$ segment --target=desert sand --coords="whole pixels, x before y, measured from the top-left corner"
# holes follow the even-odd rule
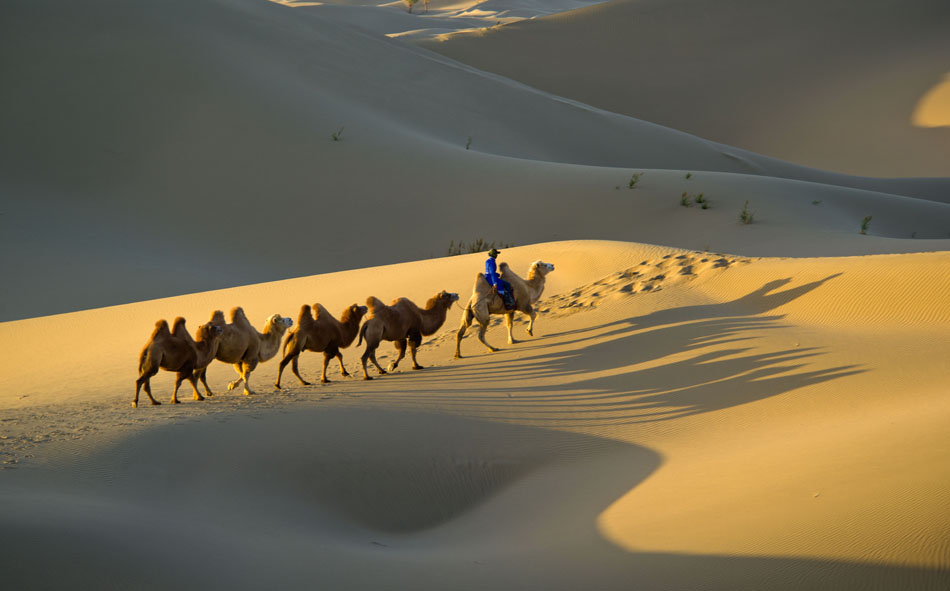
[[[0,118],[0,272],[0,573],[9,588],[570,589],[947,589],[950,582],[950,180],[939,158],[923,159],[905,138],[924,129],[944,143],[942,73],[920,57],[941,12],[925,2],[900,35],[919,35],[922,47],[904,54],[933,85],[907,135],[874,134],[900,173],[852,176],[840,166],[794,163],[584,98],[571,63],[555,91],[509,73],[478,70],[473,58],[533,44],[562,25],[595,40],[594,18],[652,3],[516,2],[421,4],[346,2],[37,0],[7,2],[0,11]],[[407,365],[371,381],[342,377],[333,362],[329,384],[303,386],[286,370],[280,392],[272,389],[280,355],[255,369],[253,397],[225,389],[234,369],[216,361],[207,372],[215,397],[169,404],[174,375],[163,371],[151,381],[159,406],[131,407],[139,353],[157,320],[184,316],[192,333],[216,311],[242,306],[255,327],[275,312],[296,319],[301,304],[321,303],[335,315],[368,297],[426,299],[442,289],[461,295],[442,329],[422,342],[419,372]],[[489,354],[469,330],[455,359],[456,330],[485,253],[445,256],[451,240],[504,242],[500,259],[522,276],[534,260],[551,263],[533,338],[518,315],[512,345],[498,316],[486,336],[500,351]],[[781,125],[827,124],[820,92],[792,119],[775,106]],[[815,71],[831,77],[876,56],[835,54]],[[752,134],[782,133],[725,109],[720,119]],[[727,65],[739,47],[731,37],[706,47]],[[304,352],[300,371],[317,382],[321,355]],[[348,372],[359,377],[360,347],[342,350]],[[462,61],[426,50],[432,43],[465,49]],[[754,18],[749,4],[730,0],[739,24]],[[607,60],[586,70],[605,82],[613,72]],[[863,151],[838,148],[841,158],[870,163]],[[865,20],[882,28],[889,12],[868,10]],[[520,64],[520,52],[506,62],[521,73],[544,70]],[[388,342],[378,352],[383,366],[396,355]],[[736,75],[734,92],[757,83]],[[752,223],[738,220],[747,203]]]

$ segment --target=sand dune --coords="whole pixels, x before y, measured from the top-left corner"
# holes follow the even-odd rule
[[[934,244],[910,239],[947,239],[945,208],[897,199],[893,207],[913,209],[914,223],[883,233],[899,242],[871,240],[843,247],[864,215],[876,217],[871,234],[896,221],[862,205],[884,198],[826,187],[802,189],[788,178],[946,202],[947,179],[877,179],[850,177],[798,167],[555,96],[462,65],[378,33],[346,24],[339,11],[366,13],[367,7],[287,7],[255,0],[227,2],[98,0],[82,4],[44,0],[5,4],[0,22],[0,67],[9,83],[0,88],[0,102],[8,115],[0,123],[0,190],[5,195],[2,225],[0,319],[10,320],[299,276],[413,260],[444,254],[450,241],[482,239],[521,244],[576,238],[627,240],[766,256],[797,256],[933,250]],[[769,208],[786,209],[789,193],[838,211],[807,216],[844,233],[829,250],[812,249],[814,228],[786,220],[773,229],[781,244],[736,239],[736,232],[684,230],[682,217],[618,211],[606,224],[601,212],[636,203],[615,190],[637,171],[649,171],[642,184],[666,204],[678,201],[685,172],[714,171],[738,175],[722,178],[722,219],[731,221],[748,198],[767,220]],[[342,127],[342,142],[330,139]],[[452,223],[419,223],[432,218]]]
[[[203,584],[303,586],[316,579],[332,586],[369,588],[384,580],[395,586],[485,588],[626,588],[630,585],[663,588],[942,588],[948,582],[947,455],[944,433],[950,407],[945,396],[950,261],[946,253],[810,259],[759,259],[609,242],[570,242],[509,249],[505,254],[516,270],[537,258],[556,263],[538,322],[539,336],[487,355],[470,335],[463,342],[463,360],[452,360],[457,311],[419,353],[427,371],[404,371],[369,382],[332,377],[333,383],[247,397],[233,393],[177,406],[129,408],[136,351],[156,316],[185,313],[196,322],[213,306],[242,302],[253,322],[318,298],[334,311],[364,293],[420,296],[443,288],[465,293],[481,258],[471,255],[300,279],[0,325],[0,338],[18,372],[3,372],[4,465],[20,469],[2,471],[3,564],[9,581],[102,583],[156,587]],[[61,345],[81,339],[106,322],[112,330],[95,344],[96,356]],[[230,378],[230,368],[215,364],[210,374],[217,390]],[[171,391],[169,373],[153,380],[161,400]],[[317,375],[318,355],[302,359],[304,375]],[[256,371],[260,385],[274,378],[273,361]],[[487,338],[503,346],[503,329],[496,321]],[[358,353],[345,350],[347,365],[355,370]],[[48,361],[29,356],[44,344]]]
[[[681,589],[945,589],[950,587],[950,399],[945,395],[950,372],[950,178],[873,178],[934,166],[919,136],[943,141],[940,76],[922,86],[912,134],[879,110],[929,76],[944,43],[942,5],[917,2],[891,16],[892,3],[874,3],[857,16],[842,2],[771,6],[729,0],[710,12],[699,2],[432,2],[429,15],[408,14],[399,3],[353,0],[277,3],[260,0],[14,0],[0,8],[0,404],[0,573],[9,588]],[[451,242],[505,242],[501,259],[523,274],[536,259],[552,263],[533,339],[518,318],[512,345],[498,317],[487,332],[498,353],[487,353],[470,331],[454,358],[461,305],[418,351],[424,371],[401,370],[369,382],[340,376],[334,363],[328,385],[301,386],[289,373],[275,392],[276,359],[254,370],[255,396],[225,390],[234,370],[216,361],[208,370],[213,398],[168,405],[174,375],[163,371],[151,381],[160,406],[131,407],[139,353],[158,318],[185,316],[192,331],[218,310],[240,305],[257,327],[274,312],[295,318],[301,305],[319,302],[334,314],[371,296],[423,301],[441,289],[460,293],[463,306],[486,255],[443,256]],[[862,178],[806,167],[743,150],[720,137],[598,103],[599,98],[627,96],[614,66],[650,61],[629,47],[664,47],[662,26],[631,36],[622,17],[645,12],[656,26],[679,14],[691,54],[699,48],[724,68],[694,79],[710,87],[709,111],[668,99],[679,54],[667,51],[656,65],[671,68],[635,93],[704,122],[721,121],[736,132],[794,147],[803,138],[841,148],[813,130],[870,121],[868,136],[849,132],[854,162],[878,167]],[[443,44],[486,56],[536,42],[602,40],[613,55],[589,46],[562,60],[553,49],[532,73],[542,76],[561,60],[565,96],[473,68],[413,44],[424,38],[493,24],[492,18],[511,24]],[[772,17],[807,14],[814,33],[809,65],[782,61],[802,42]],[[573,96],[583,58],[591,61],[592,99]],[[308,379],[319,375],[320,354],[303,353],[300,370]],[[772,69],[806,90],[785,98]],[[357,376],[361,350],[344,349],[345,365]],[[530,55],[510,54],[509,64],[523,74]],[[887,92],[869,92],[878,76],[891,77]],[[385,343],[378,356],[384,366],[396,353]],[[750,95],[784,99],[754,105]],[[746,206],[754,223],[739,223]]]
[[[925,124],[927,93],[948,74],[950,8],[942,0],[878,0],[860,3],[819,0],[784,2],[681,0],[616,0],[573,11],[476,31],[444,34],[439,40],[421,39],[421,45],[472,65],[584,103],[692,133],[705,138],[804,165],[851,174],[874,176],[947,176],[950,172],[950,129]]]

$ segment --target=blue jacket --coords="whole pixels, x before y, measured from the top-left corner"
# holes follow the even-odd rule
[[[494,287],[501,287],[500,281],[500,277],[497,272],[496,263],[494,258],[490,257],[486,260],[485,266],[486,268],[485,277],[489,284]]]

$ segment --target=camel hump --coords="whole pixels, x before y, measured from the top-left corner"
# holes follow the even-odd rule
[[[160,336],[170,335],[169,325],[165,319],[161,319],[156,321],[154,330],[152,335],[152,339]]]
[[[232,309],[230,313],[231,317],[231,323],[244,327],[250,327],[250,324],[242,307],[238,306]]]
[[[300,311],[298,315],[298,325],[304,323],[313,321],[312,311],[310,305],[305,304],[301,306]]]
[[[383,302],[374,296],[369,296],[366,300],[366,305],[372,309],[384,305]]]
[[[173,322],[172,333],[176,334],[183,330],[187,331],[186,326],[185,328],[186,319],[182,317],[176,317]]]
[[[211,323],[222,326],[226,324],[224,313],[220,310],[215,310],[212,315],[210,321]]]
[[[324,318],[330,315],[326,308],[320,303],[315,303],[313,306],[314,314],[314,318],[317,320]]]

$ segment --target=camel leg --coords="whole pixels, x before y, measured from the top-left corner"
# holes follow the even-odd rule
[[[469,305],[463,313],[459,329],[458,330],[456,340],[456,347],[455,358],[461,359],[460,345],[466,331],[471,325],[474,314]]]
[[[280,383],[282,374],[286,366],[299,352],[293,351],[285,355],[280,362],[279,365],[278,375],[275,384],[275,388],[281,389]]]
[[[374,344],[367,340],[366,349],[361,357],[362,367],[363,368],[364,380],[374,379],[368,375],[366,366],[368,360],[372,361],[381,375],[385,375],[387,373],[379,364],[375,356],[375,352],[379,344],[378,342]]]
[[[479,329],[477,335],[480,342],[491,352],[496,352],[499,350],[486,342],[485,337],[486,332],[488,328],[488,321],[484,321],[479,320]]]
[[[514,344],[517,342],[513,336],[513,312],[505,313],[505,321],[507,329],[508,337],[508,344]]]
[[[529,311],[527,312],[530,318],[528,327],[527,328],[527,332],[529,336],[533,336],[534,323],[537,315],[537,311],[533,307],[529,307]]]
[[[146,371],[141,377],[136,380],[136,390],[135,397],[132,403],[132,408],[137,408],[140,388],[144,385],[144,391],[149,398],[152,405],[160,405],[161,403],[155,399],[152,395],[150,387],[150,378],[156,374],[157,372]]]
[[[197,370],[194,374],[201,382],[205,390],[206,395],[209,397],[213,397],[213,393],[210,388],[207,382],[206,377],[207,368],[203,368],[205,369]]]
[[[233,367],[239,377],[235,380],[229,383],[228,388],[229,391],[234,389],[241,385],[241,383],[245,381],[244,378],[243,363],[234,363]]]
[[[418,347],[421,346],[422,336],[420,333],[409,334],[408,341],[411,359],[413,364],[412,368],[415,370],[420,370],[425,368],[417,362],[416,355]]]
[[[342,377],[348,377],[351,375],[347,371],[344,365],[342,353],[338,351],[336,357],[339,363]]]
[[[190,372],[178,372],[176,375],[176,379],[173,392],[171,399],[171,404],[179,404],[180,402],[178,399],[177,395],[181,382],[184,381]]]
[[[190,372],[187,378],[192,386],[194,396],[194,400],[198,401],[202,401],[206,399],[199,393],[197,386],[197,380],[195,376],[195,372]]]
[[[299,355],[293,358],[291,364],[293,373],[303,385],[311,385],[311,383],[306,381],[300,374],[298,365],[299,359]]]
[[[397,358],[391,362],[388,368],[388,372],[393,372],[396,368],[401,360],[405,357],[407,341],[405,338],[394,341],[394,345],[398,353]]]
[[[323,354],[323,362],[321,378],[321,383],[330,383],[330,381],[327,377],[327,371],[328,365],[331,359],[335,356],[333,351],[326,350]]]
[[[249,396],[255,393],[251,389],[249,381],[251,372],[256,368],[257,363],[254,362],[250,363],[245,362],[241,364],[242,374],[241,380],[236,381],[235,384],[239,383],[243,380],[244,384],[244,395]]]

